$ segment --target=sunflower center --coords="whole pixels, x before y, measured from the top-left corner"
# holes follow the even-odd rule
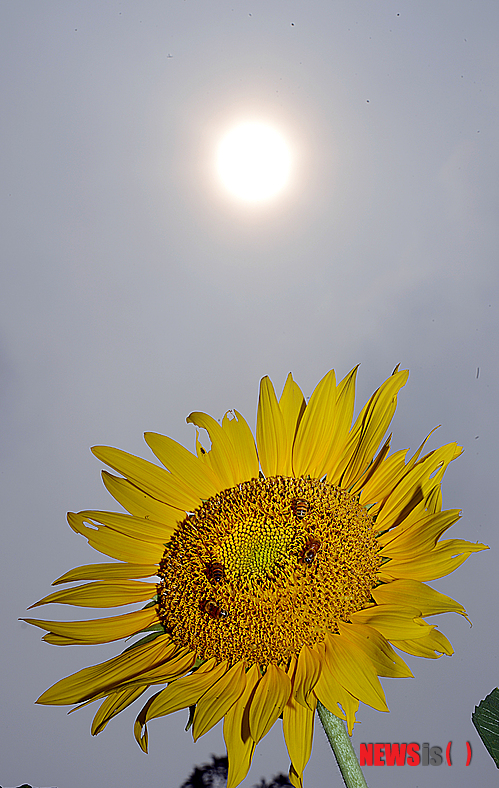
[[[260,578],[273,574],[276,568],[285,563],[294,540],[295,534],[295,523],[291,522],[280,524],[271,514],[248,505],[244,517],[236,522],[233,529],[220,545],[220,554],[221,560],[227,574],[235,577]]]
[[[312,479],[276,477],[264,479],[253,479],[213,496],[180,524],[165,550],[159,572],[161,580],[158,586],[158,613],[163,626],[179,643],[196,651],[201,659],[216,658],[234,663],[242,658],[266,666],[270,661],[285,662],[306,643],[311,646],[329,632],[337,631],[337,622],[348,620],[351,614],[369,604],[380,562],[371,518],[352,495],[325,482]]]

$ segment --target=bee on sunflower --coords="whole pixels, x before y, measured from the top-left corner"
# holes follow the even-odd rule
[[[220,424],[205,413],[192,413],[186,421],[208,432],[212,448],[205,450],[196,435],[196,456],[168,437],[146,432],[145,440],[164,468],[114,448],[94,447],[93,454],[121,476],[102,471],[105,487],[128,513],[84,511],[67,515],[71,529],[87,538],[90,545],[116,561],[73,568],[53,584],[92,581],[48,595],[33,606],[54,603],[103,608],[147,601],[142,609],[119,616],[72,622],[24,619],[48,632],[43,639],[57,645],[106,643],[143,633],[143,637],[114,658],[82,670],[58,682],[39,697],[38,704],[82,704],[102,700],[90,729],[94,735],[151,687],[166,685],[147,699],[135,722],[135,737],[147,753],[149,721],[181,709],[191,709],[192,734],[196,740],[224,718],[223,732],[228,754],[228,788],[235,788],[246,776],[256,746],[280,716],[291,762],[290,781],[298,788],[311,751],[316,706],[345,721],[351,734],[360,700],[380,711],[389,711],[379,677],[410,677],[412,673],[393,647],[410,654],[430,658],[453,654],[451,643],[423,617],[452,610],[465,616],[464,606],[424,584],[449,573],[486,545],[439,537],[459,518],[459,510],[442,511],[441,480],[449,463],[461,454],[455,442],[421,455],[426,440],[408,461],[404,450],[389,454],[391,436],[382,442],[395,411],[398,393],[409,374],[398,369],[376,390],[353,424],[356,367],[337,385],[334,370],[325,374],[307,403],[290,373],[279,400],[268,376],[261,381],[255,441],[247,423],[237,411],[227,413]]]

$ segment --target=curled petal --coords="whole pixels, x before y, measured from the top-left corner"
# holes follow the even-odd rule
[[[91,728],[91,735],[97,735],[104,730],[110,720],[134,702],[147,688],[147,684],[116,691],[109,695],[101,704],[93,720]]]

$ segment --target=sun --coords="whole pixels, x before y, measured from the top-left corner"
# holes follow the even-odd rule
[[[291,152],[285,140],[279,132],[272,127],[262,122],[245,122],[235,127],[225,135],[219,145],[217,155],[217,170],[222,183],[235,196],[242,200],[254,202],[267,200],[275,196],[282,190],[289,180],[291,168]]]

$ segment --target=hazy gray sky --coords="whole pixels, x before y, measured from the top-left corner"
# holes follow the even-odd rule
[[[432,427],[441,424],[430,447],[456,440],[466,451],[446,472],[443,506],[464,510],[449,536],[496,545],[498,338],[498,4],[492,0],[372,1],[362,0],[159,0],[128,2],[3,0],[0,5],[1,115],[1,199],[0,362],[2,387],[3,657],[0,784],[70,788],[179,785],[195,765],[224,752],[220,725],[193,745],[183,711],[150,724],[150,756],[144,756],[133,740],[134,707],[116,718],[97,739],[89,735],[92,707],[67,717],[63,708],[33,706],[34,699],[58,678],[117,654],[120,645],[60,649],[40,642],[40,631],[17,622],[29,604],[49,593],[50,582],[72,567],[100,559],[65,523],[66,510],[114,508],[100,480],[101,465],[88,451],[93,444],[109,444],[149,458],[142,432],[163,432],[193,449],[194,431],[184,418],[196,409],[218,417],[235,406],[254,427],[259,379],[269,373],[279,392],[290,369],[307,396],[331,366],[342,377],[359,361],[358,408],[399,362],[412,373],[399,398],[392,447],[416,449]],[[417,741],[443,746],[453,740],[454,766],[366,768],[370,788],[424,788],[494,784],[498,774],[469,720],[474,706],[498,684],[496,552],[476,554],[457,572],[431,585],[464,603],[474,627],[457,615],[435,617],[455,648],[455,656],[433,661],[407,657],[415,680],[383,680],[390,712],[386,715],[361,705],[353,742]],[[213,170],[214,151],[221,134],[245,116],[278,126],[296,154],[290,187],[266,205],[240,204],[220,187]],[[289,767],[280,722],[258,747],[245,787]],[[319,725],[304,783],[309,787],[341,784]],[[46,617],[73,618],[72,610],[49,608]],[[465,768],[466,740],[473,746],[473,763]]]

